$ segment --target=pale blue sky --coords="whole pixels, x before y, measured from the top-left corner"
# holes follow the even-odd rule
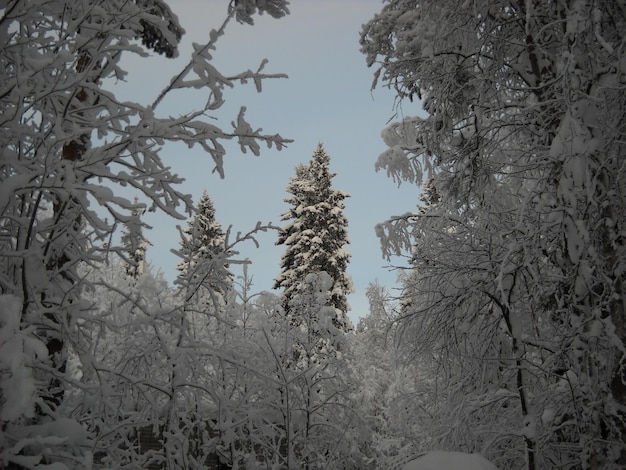
[[[364,293],[368,283],[376,279],[392,288],[397,275],[386,268],[374,230],[375,224],[391,216],[413,210],[417,202],[418,188],[406,184],[399,188],[383,173],[375,173],[375,159],[386,148],[379,134],[394,113],[394,94],[385,88],[370,92],[373,70],[367,68],[358,43],[360,27],[382,8],[381,0],[293,0],[290,6],[291,14],[278,21],[266,15],[257,18],[254,26],[231,23],[225,36],[218,42],[214,65],[226,75],[256,68],[265,57],[269,60],[265,72],[289,74],[289,78],[265,82],[263,92],[259,95],[251,84],[228,90],[225,95],[227,105],[214,114],[226,129],[242,104],[247,107],[247,118],[254,128],[261,127],[268,133],[278,133],[295,141],[281,152],[263,147],[261,156],[244,155],[232,144],[225,159],[225,180],[212,173],[213,163],[201,150],[176,146],[164,148],[162,155],[178,174],[186,179],[182,189],[197,200],[205,188],[215,203],[218,221],[226,227],[232,224],[235,231],[247,231],[259,221],[282,225],[279,215],[287,209],[285,189],[296,165],[309,160],[318,142],[322,142],[331,158],[331,170],[335,172],[334,187],[349,192],[345,213],[348,219],[351,244],[346,247],[353,256],[349,268],[357,292],[349,298],[353,322],[368,312]],[[125,65],[131,72],[122,92],[128,99],[144,102],[151,100],[174,72],[187,62],[192,42],[205,43],[209,30],[222,24],[227,0],[172,0],[170,4],[186,30],[179,59],[172,61],[157,58]],[[240,254],[254,262],[248,270],[254,277],[253,291],[270,290],[275,276],[280,272],[280,256],[285,247],[274,247],[275,231],[258,237],[260,249],[249,243]],[[178,246],[177,221],[150,214],[146,220],[154,229],[146,234],[153,245],[148,252],[150,262],[162,270],[170,281],[174,279],[177,259],[169,250]],[[195,97],[185,96],[165,102],[163,109],[174,114],[197,101],[204,102],[203,91],[196,91]]]

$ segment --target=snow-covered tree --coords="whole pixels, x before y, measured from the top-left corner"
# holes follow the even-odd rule
[[[332,187],[333,174],[329,170],[330,158],[319,143],[309,164],[296,166],[296,174],[289,183],[288,192],[292,195],[285,200],[292,208],[281,217],[289,222],[280,233],[277,243],[287,245],[281,261],[282,272],[276,279],[274,288],[281,288],[282,312],[275,317],[276,327],[272,336],[276,340],[275,352],[277,372],[282,381],[280,407],[286,439],[285,459],[290,468],[316,469],[343,460],[348,469],[354,455],[344,449],[356,449],[345,443],[352,443],[351,424],[358,422],[352,413],[349,372],[342,358],[347,349],[346,334],[352,327],[346,313],[348,309],[346,296],[353,288],[346,270],[350,255],[342,248],[347,242],[347,220],[343,214],[343,200],[349,195]]]
[[[351,330],[350,321],[347,316],[348,305],[346,296],[352,291],[352,282],[346,271],[351,255],[342,247],[349,243],[348,234],[348,222],[343,213],[344,205],[343,200],[350,196],[345,192],[332,188],[332,178],[336,175],[330,172],[330,158],[321,143],[317,146],[309,165],[298,165],[295,170],[295,176],[290,180],[287,190],[290,196],[284,200],[292,207],[282,215],[282,221],[290,221],[283,228],[276,243],[286,247],[281,260],[281,273],[275,280],[274,288],[283,289],[283,308],[294,324],[300,323],[298,308],[302,303],[297,299],[305,285],[304,280],[311,274],[326,272],[332,280],[328,305],[336,310],[334,325],[343,331]]]
[[[232,283],[232,275],[228,270],[226,261],[228,257],[225,244],[225,233],[221,225],[216,219],[215,207],[208,193],[204,191],[194,214],[181,234],[182,238],[178,252],[182,259],[177,267],[180,274],[177,283],[184,287],[186,301],[190,301],[194,297],[207,307],[217,311],[225,303],[229,287]]]
[[[97,300],[80,328],[79,342],[73,345],[70,364],[80,376],[80,387],[69,387],[70,394],[66,406],[72,409],[72,418],[85,423],[92,438],[95,464],[112,466],[133,465],[145,468],[214,468],[218,460],[224,465],[244,467],[280,465],[285,459],[281,451],[286,438],[281,418],[280,382],[277,378],[275,357],[271,350],[275,308],[279,308],[279,300],[267,293],[251,294],[251,281],[243,263],[243,277],[237,277],[228,293],[228,302],[219,306],[199,304],[180,295],[180,289],[170,289],[160,273],[154,273],[148,264],[144,273],[131,280],[125,274],[125,260],[96,266],[83,273],[93,287],[89,296]]]
[[[445,446],[490,452],[497,466],[515,468],[521,458],[515,449],[524,449],[525,468],[571,468],[571,462],[580,462],[583,468],[623,468],[625,464],[626,383],[624,357],[626,349],[623,218],[625,208],[623,123],[626,116],[623,31],[626,26],[623,1],[543,2],[392,0],[364,27],[361,43],[369,65],[380,64],[376,76],[394,88],[401,98],[421,98],[426,117],[409,117],[388,127],[382,135],[389,149],[380,156],[377,165],[395,179],[419,184],[429,178],[437,202],[417,213],[394,218],[377,228],[389,254],[404,248],[413,254],[415,271],[406,284],[405,337],[436,361],[448,387],[440,403],[441,429],[457,430],[437,437]]]
[[[280,428],[284,434],[284,445],[281,449],[282,462],[289,468],[308,470],[341,467],[348,469],[363,468],[363,457],[358,446],[353,444],[359,439],[361,421],[353,406],[352,398],[355,383],[345,358],[348,354],[348,345],[345,332],[335,325],[336,310],[329,302],[334,280],[324,271],[309,273],[302,282],[298,296],[294,296],[292,306],[300,313],[297,324],[281,310],[272,313],[273,326],[266,334],[267,342],[274,358],[273,365],[278,382],[279,399],[275,405],[280,414]]]
[[[93,298],[82,295],[89,282],[77,272],[81,265],[93,263],[125,248],[116,243],[116,228],[132,222],[135,205],[117,190],[121,186],[132,189],[150,210],[161,210],[175,218],[183,218],[182,212],[191,210],[191,199],[176,188],[181,181],[159,158],[160,147],[170,140],[203,147],[212,158],[217,172],[223,176],[224,141],[236,140],[243,149],[259,154],[261,142],[281,148],[284,141],[279,135],[264,135],[252,129],[242,108],[235,120],[227,119],[227,131],[207,115],[214,115],[225,100],[224,89],[240,82],[254,82],[259,90],[265,78],[282,76],[264,74],[261,68],[228,77],[218,73],[211,64],[211,53],[231,19],[250,23],[255,12],[266,12],[277,18],[287,13],[285,0],[273,0],[259,5],[251,0],[231,1],[225,22],[210,33],[205,45],[197,45],[187,65],[174,77],[166,77],[161,92],[147,105],[116,99],[114,85],[127,74],[120,66],[120,57],[129,55],[144,56],[151,50],[169,57],[177,55],[177,45],[183,31],[174,13],[163,0],[78,2],[33,0],[4,2],[0,12],[0,293],[8,308],[6,329],[17,328],[29,347],[21,349],[11,347],[19,362],[30,364],[33,385],[11,414],[2,413],[0,448],[1,465],[31,468],[50,463],[57,468],[92,467],[92,459],[74,421],[67,421],[66,391],[81,383],[66,368],[70,345],[79,343],[79,330],[103,320],[94,318]],[[163,114],[159,105],[166,96],[204,87],[208,90],[201,105],[175,118]],[[89,356],[78,356],[84,369],[92,367]],[[3,364],[2,377],[16,373],[14,368],[5,369]],[[101,382],[101,392],[106,394],[106,383]]]
[[[134,203],[135,207],[131,210],[131,216],[125,224],[125,229],[122,234],[121,239],[121,245],[124,249],[120,254],[126,257],[126,274],[132,278],[137,278],[144,272],[146,260],[146,251],[150,243],[143,235],[143,224],[141,218],[145,210],[145,206],[139,203],[136,197]]]
[[[123,259],[112,259],[109,263],[83,267],[80,272],[90,284],[88,293],[94,299],[90,309],[85,312],[69,351],[69,369],[74,378],[66,387],[68,394],[65,405],[70,417],[84,426],[91,443],[93,464],[96,468],[104,466],[121,468],[136,465],[145,468],[162,468],[165,461],[165,448],[172,455],[176,446],[166,440],[158,448],[146,446],[146,438],[154,430],[164,429],[172,387],[172,366],[177,365],[179,374],[187,369],[178,359],[175,349],[177,330],[174,321],[178,314],[175,292],[167,284],[161,273],[156,272],[146,263],[144,271],[133,278],[126,276],[127,264]],[[188,420],[193,421],[195,416],[188,412]]]
[[[169,324],[177,339],[170,347],[168,357],[178,358],[171,363],[172,379],[180,382],[178,393],[171,392],[170,410],[198,433],[188,442],[199,449],[210,450],[224,462],[235,467],[252,467],[278,465],[282,462],[281,448],[284,444],[284,431],[280,424],[279,413],[280,393],[277,384],[274,356],[271,352],[265,331],[272,331],[273,322],[253,300],[266,294],[251,294],[252,280],[247,271],[249,261],[233,259],[230,253],[237,253],[237,244],[253,239],[255,232],[277,227],[257,225],[250,233],[238,235],[230,242],[230,229],[225,234],[214,220],[212,205],[207,197],[201,205],[205,210],[197,212],[197,220],[201,213],[210,217],[202,219],[204,227],[216,237],[203,237],[208,231],[203,229],[197,238],[205,241],[196,247],[205,256],[197,256],[193,250],[181,264],[183,268],[177,280],[179,305],[169,317]],[[175,455],[182,455],[183,449],[177,442],[185,443],[185,430],[176,428],[171,431],[178,438],[172,443],[179,449]],[[235,277],[227,263],[242,268],[243,275]],[[214,252],[203,251],[203,247],[211,246]],[[185,266],[192,266],[192,271],[186,271]],[[185,239],[193,246],[193,238]],[[221,243],[210,243],[218,239]]]
[[[225,234],[220,223],[216,221],[216,213],[214,205],[206,190],[205,190],[202,195],[200,200],[197,205],[194,215],[183,232],[187,236],[181,240],[181,253],[191,254],[191,259],[182,260],[176,268],[182,273],[187,273],[192,270],[198,264],[200,259],[209,259],[224,252],[224,238]]]
[[[369,303],[369,314],[361,318],[354,335],[349,339],[352,344],[351,353],[348,359],[357,383],[355,401],[364,424],[362,432],[368,436],[362,445],[362,452],[366,456],[371,468],[396,468],[431,445],[430,431],[433,423],[432,406],[434,384],[430,361],[416,360],[413,349],[403,341],[398,326],[400,304],[393,298],[388,290],[376,283],[368,285],[366,293]]]

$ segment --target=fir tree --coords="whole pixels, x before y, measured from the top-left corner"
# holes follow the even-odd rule
[[[346,297],[352,290],[352,282],[346,270],[351,255],[342,247],[349,243],[347,234],[348,222],[343,213],[344,205],[343,200],[350,195],[332,187],[332,179],[335,175],[329,169],[330,159],[320,142],[317,147],[309,164],[297,166],[287,189],[291,195],[284,200],[292,207],[282,215],[282,220],[290,222],[282,229],[276,244],[287,246],[281,261],[282,272],[275,280],[274,288],[284,288],[282,303],[286,313],[291,316],[293,322],[298,323],[297,314],[292,307],[297,304],[307,276],[314,273],[325,272],[331,277],[333,282],[329,294],[328,306],[334,307],[337,316],[333,319],[334,326],[345,332],[352,327],[346,314],[349,308]]]
[[[206,191],[204,191],[196,209],[195,214],[188,223],[187,228],[183,230],[179,253],[183,259],[176,267],[180,273],[177,283],[184,284],[188,289],[188,300],[200,291],[208,291],[208,296],[212,302],[222,303],[229,285],[232,284],[232,275],[228,270],[228,265],[224,262],[225,256],[225,233],[220,223],[216,221],[214,204]]]

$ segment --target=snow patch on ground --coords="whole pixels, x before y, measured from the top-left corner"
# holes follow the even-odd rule
[[[459,452],[432,451],[414,460],[409,462],[402,467],[402,470],[498,470],[496,466],[478,454],[471,454]]]

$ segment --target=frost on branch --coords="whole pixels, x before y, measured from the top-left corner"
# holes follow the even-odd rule
[[[386,170],[387,176],[392,178],[399,186],[404,181],[415,184],[421,184],[424,176],[424,166],[426,166],[429,176],[432,170],[427,159],[420,158],[426,152],[421,135],[424,124],[423,119],[416,117],[407,117],[402,121],[391,124],[380,133],[384,143],[389,147],[378,158],[375,165],[376,172],[382,169]]]
[[[121,102],[115,95],[115,82],[126,77],[119,58],[130,53],[143,58],[151,50],[167,57],[174,57],[184,28],[163,0],[35,1],[7,3],[0,11],[0,287],[3,307],[2,330],[2,443],[10,442],[21,456],[20,465],[31,468],[44,464],[73,466],[79,460],[88,468],[88,451],[76,456],[69,440],[58,434],[29,447],[44,423],[60,422],[86,394],[98,397],[103,407],[96,412],[95,398],[80,417],[91,423],[109,418],[125,432],[112,437],[118,449],[131,447],[128,442],[120,443],[139,422],[122,422],[121,416],[99,416],[98,411],[121,409],[110,402],[106,381],[93,379],[102,376],[96,354],[84,344],[102,345],[91,336],[110,327],[110,317],[98,317],[101,299],[89,296],[92,282],[83,271],[130,247],[119,246],[118,228],[126,226],[134,236],[146,227],[133,212],[142,207],[181,219],[192,210],[191,197],[180,190],[181,178],[160,158],[164,146],[171,142],[183,142],[189,147],[199,146],[210,155],[218,173],[223,176],[224,142],[238,139],[243,147],[258,155],[261,141],[281,149],[287,141],[276,134],[265,135],[239,115],[233,131],[227,118],[220,124],[215,114],[225,101],[224,90],[251,79],[259,89],[263,80],[274,76],[259,70],[228,78],[212,67],[210,53],[236,13],[233,9],[219,29],[211,31],[205,45],[196,47],[190,60],[177,76],[165,80],[162,92],[150,103]],[[173,118],[163,114],[161,102],[183,89],[204,89],[209,99]],[[128,285],[107,284],[105,289],[141,311],[146,301]],[[154,394],[161,400],[168,390],[153,383],[138,385],[129,377],[124,384],[134,391],[160,389]],[[281,17],[280,2],[262,3],[254,10]],[[142,403],[143,420],[161,405],[149,400]],[[140,261],[143,247],[131,242],[130,255]],[[76,376],[68,373],[69,361],[78,361]],[[16,427],[25,416],[30,420],[26,430]],[[89,428],[92,434],[102,427],[102,420]],[[3,452],[1,462],[17,461]],[[146,277],[137,271],[137,286]]]
[[[280,18],[285,16],[290,13],[288,8],[289,2],[288,0],[231,0],[229,6],[229,12],[234,12],[236,20],[241,23],[254,24],[253,16],[258,13],[259,14],[267,13],[274,18]]]
[[[36,386],[32,368],[37,359],[45,359],[47,355],[46,347],[31,331],[20,329],[20,314],[21,306],[19,298],[10,294],[0,295],[0,422],[5,423],[23,418],[32,418],[34,414],[36,399]]]
[[[409,213],[399,216],[395,216],[384,222],[376,224],[375,229],[375,234],[379,239],[382,252],[383,258],[389,260],[391,256],[400,256],[404,254],[410,253],[414,244],[414,237],[415,227],[413,222],[415,214]]]
[[[139,22],[142,27],[141,35],[142,43],[147,47],[154,50],[159,53],[171,58],[177,56],[178,52],[176,46],[184,33],[184,29],[180,25],[176,16],[165,2],[161,0],[135,0],[138,5],[143,9],[145,15]]]
[[[195,110],[178,119],[180,126],[180,133],[176,132],[176,127],[170,125],[161,129],[170,129],[171,135],[164,140],[182,141],[191,147],[197,144],[210,154],[215,164],[214,171],[224,178],[223,158],[226,150],[220,141],[237,139],[243,152],[250,149],[255,156],[261,152],[257,141],[265,142],[269,149],[274,145],[278,150],[291,141],[283,138],[278,134],[262,134],[260,129],[254,130],[244,117],[246,108],[242,106],[236,121],[231,121],[233,132],[227,132],[218,126],[206,123],[206,118],[212,112],[222,107],[225,102],[224,93],[225,88],[234,88],[236,83],[246,84],[248,80],[252,80],[258,92],[262,91],[262,82],[267,79],[280,78],[287,78],[286,74],[268,74],[262,72],[268,60],[263,60],[256,72],[246,71],[231,77],[224,76],[211,64],[212,56],[210,51],[215,49],[219,38],[224,34],[230,18],[236,10],[230,10],[230,15],[218,29],[210,30],[208,43],[202,45],[194,43],[192,56],[189,62],[177,76],[173,77],[168,86],[162,90],[149,109],[152,114],[164,98],[174,90],[208,88],[210,92],[209,97],[203,108]],[[170,118],[164,121],[170,123],[174,120]]]
[[[624,19],[622,3],[608,0],[566,2],[463,2],[440,0],[391,0],[363,27],[361,43],[368,65],[379,67],[374,77],[396,91],[399,99],[418,97],[427,117],[393,123],[382,135],[389,149],[378,159],[377,168],[385,169],[392,178],[420,184],[425,178],[435,191],[435,204],[424,203],[418,214],[394,218],[376,228],[388,253],[412,247],[411,274],[405,282],[403,308],[405,335],[434,354],[422,357],[446,371],[436,379],[453,378],[446,397],[438,396],[436,413],[442,427],[432,433],[441,448],[473,448],[467,439],[491,443],[486,451],[502,469],[524,462],[524,469],[564,467],[576,461],[584,468],[625,468],[626,460],[622,436],[626,435],[626,387],[623,361],[626,344],[623,215],[626,206],[623,157],[624,130],[626,75],[624,71]],[[449,424],[458,436],[447,434]],[[539,419],[545,409],[546,422]]]

